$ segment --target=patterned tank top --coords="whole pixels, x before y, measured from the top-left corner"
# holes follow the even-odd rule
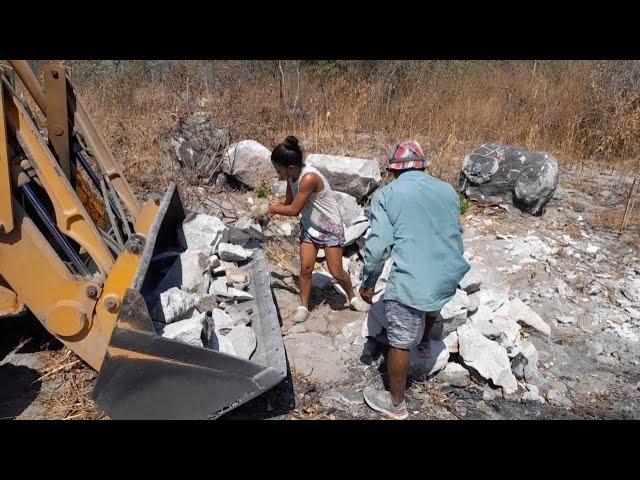
[[[296,181],[288,180],[294,198],[299,190],[299,183],[306,173],[314,173],[320,177],[324,187],[321,192],[311,194],[301,212],[301,241],[309,241],[322,247],[341,246],[345,240],[344,234],[345,226],[335,197],[329,183],[321,172],[312,166],[305,166],[302,170],[300,175]]]

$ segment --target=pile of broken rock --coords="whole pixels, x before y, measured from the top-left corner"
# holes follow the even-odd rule
[[[253,295],[248,291],[251,283],[251,275],[246,265],[254,254],[253,250],[242,247],[251,233],[234,226],[228,226],[217,217],[204,214],[198,214],[193,218],[184,222],[178,233],[183,252],[166,252],[153,258],[151,262],[170,262],[165,274],[152,294],[149,303],[155,329],[161,336],[195,346],[208,348],[249,360],[256,349],[256,338],[251,326],[252,308],[243,308],[242,304],[253,299]]]
[[[416,347],[411,350],[410,363],[412,375],[422,377],[435,377],[446,384],[457,387],[466,387],[470,382],[472,377],[486,386],[486,398],[492,398],[501,392],[505,397],[533,401],[546,402],[539,389],[544,382],[538,369],[538,353],[533,343],[527,339],[530,335],[525,329],[531,329],[546,336],[550,336],[550,327],[540,316],[518,298],[510,296],[508,290],[492,285],[485,285],[482,289],[482,279],[488,277],[481,264],[472,264],[472,268],[460,283],[459,288],[453,298],[444,306],[434,327],[429,342],[427,359],[420,356]],[[385,325],[383,296],[386,282],[393,260],[389,259],[376,287],[378,299],[362,321],[354,322],[345,326],[335,342],[344,350],[365,344],[365,355],[371,343],[368,339],[380,339]],[[550,391],[547,397],[551,401],[556,392]],[[563,397],[554,402],[565,404]]]

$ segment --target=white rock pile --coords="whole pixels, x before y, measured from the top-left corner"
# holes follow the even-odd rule
[[[164,337],[195,346],[208,348],[249,360],[256,349],[256,337],[251,325],[251,308],[243,308],[241,303],[253,300],[253,295],[248,290],[251,283],[251,275],[245,264],[253,257],[253,250],[244,248],[247,238],[236,236],[237,245],[230,237],[230,227],[216,217],[199,213],[192,219],[183,223],[179,235],[180,242],[185,251],[172,257],[167,255],[157,257],[175,259],[151,297],[151,312],[157,332]],[[251,222],[243,222],[237,229],[243,231],[253,230],[252,234],[257,236],[258,231]]]
[[[487,267],[472,262],[472,268],[461,282],[453,298],[444,306],[431,332],[427,358],[418,354],[417,348],[412,349],[410,359],[412,373],[427,377],[434,376],[446,384],[458,387],[465,387],[472,377],[492,388],[500,388],[505,395],[519,394],[519,399],[545,401],[543,397],[537,394],[537,389],[543,382],[538,366],[538,353],[533,343],[527,339],[532,334],[550,336],[550,326],[535,312],[518,298],[510,295],[508,290],[500,286],[483,283],[483,278],[493,278]],[[382,334],[386,324],[383,297],[384,291],[393,260],[389,259],[375,289],[378,299],[362,321],[347,325],[337,339],[337,343],[346,349],[353,345],[362,345],[368,337],[374,338]],[[357,341],[351,338],[351,330],[360,330],[360,337]],[[450,331],[444,338],[439,338],[445,324]]]

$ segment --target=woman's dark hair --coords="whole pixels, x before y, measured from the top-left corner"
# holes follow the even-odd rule
[[[272,151],[271,158],[272,162],[285,167],[292,166],[296,166],[300,167],[303,166],[303,153],[299,145],[298,139],[294,136],[287,136],[285,140],[281,143]]]

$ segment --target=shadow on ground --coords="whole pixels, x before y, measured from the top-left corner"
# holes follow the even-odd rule
[[[253,420],[274,419],[290,413],[295,407],[295,395],[293,387],[293,381],[290,370],[287,364],[287,377],[280,384],[243,405],[237,408],[220,418],[220,420]]]
[[[46,346],[50,349],[62,349],[62,344],[54,339],[31,313],[27,313],[16,317],[3,318],[0,325],[0,419],[14,419],[24,412],[33,402],[38,395],[41,389],[40,373],[35,368],[37,364],[35,353],[40,351]]]

